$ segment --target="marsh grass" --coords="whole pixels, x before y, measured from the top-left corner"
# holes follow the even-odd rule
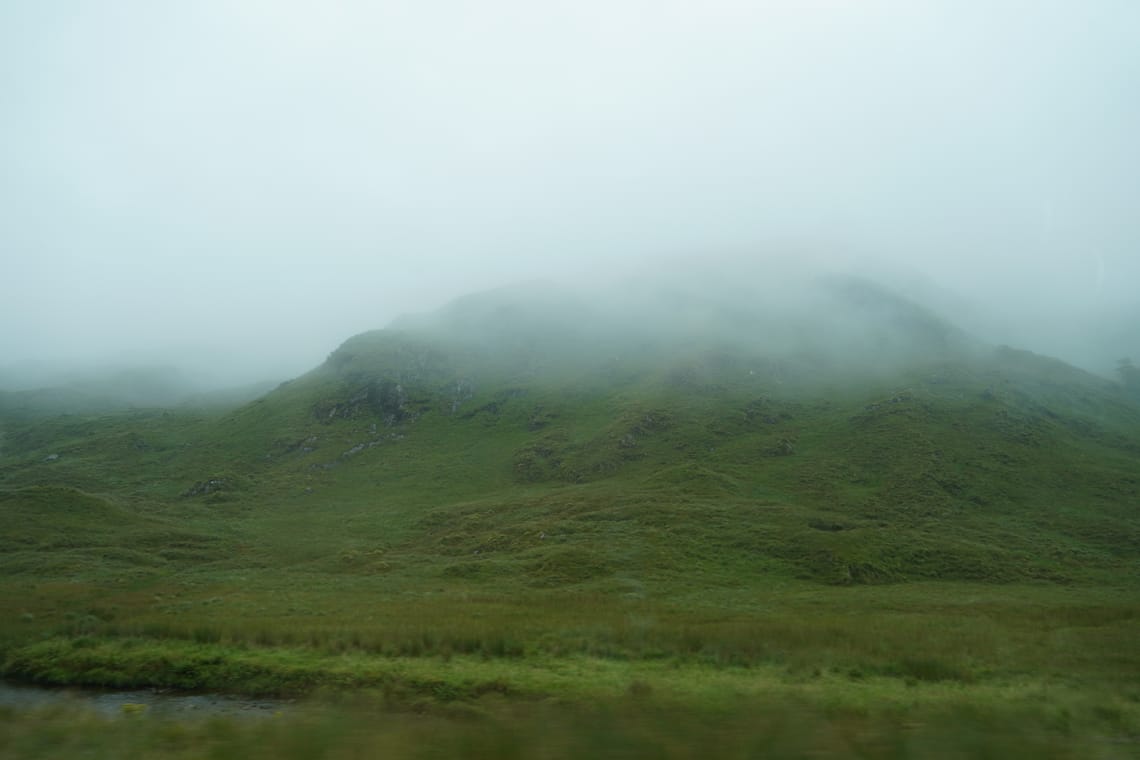
[[[1091,685],[1124,684],[1140,675],[1140,656],[1134,643],[1140,632],[1140,620],[1130,592],[1078,589],[950,586],[938,584],[829,589],[798,581],[765,592],[724,590],[715,598],[664,602],[568,592],[524,593],[509,599],[452,588],[375,598],[364,592],[368,587],[315,588],[303,593],[248,583],[241,594],[196,598],[193,593],[169,591],[156,603],[153,594],[141,610],[126,606],[141,595],[128,592],[53,625],[49,600],[38,594],[39,614],[6,626],[5,673],[44,682],[115,686],[144,685],[253,691],[303,691],[331,678],[323,670],[337,656],[446,662],[463,659],[497,662],[543,663],[577,657],[637,665],[661,663],[680,668],[778,669],[793,678],[825,673],[936,683],[975,684],[1027,678],[1043,682],[1061,678]],[[225,662],[263,649],[289,653],[298,663],[313,660],[301,682],[251,677],[240,669],[226,670]],[[201,648],[211,651],[205,669],[178,665]],[[276,609],[265,606],[254,615],[247,605],[280,594],[284,597]],[[45,641],[21,644],[20,627],[34,629]]]

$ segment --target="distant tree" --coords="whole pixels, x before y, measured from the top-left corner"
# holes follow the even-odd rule
[[[1118,361],[1117,371],[1126,390],[1135,395],[1140,396],[1140,368],[1136,367],[1131,358],[1123,358]]]

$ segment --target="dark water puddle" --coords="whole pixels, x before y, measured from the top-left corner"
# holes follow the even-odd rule
[[[0,708],[29,709],[63,706],[89,710],[105,716],[143,714],[177,718],[229,716],[247,718],[268,718],[294,711],[298,708],[294,703],[282,700],[251,699],[217,694],[199,694],[146,690],[119,691],[46,687],[18,684],[0,680]]]

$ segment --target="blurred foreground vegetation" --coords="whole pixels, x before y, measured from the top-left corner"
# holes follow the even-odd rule
[[[494,696],[448,708],[406,710],[369,694],[272,719],[213,718],[178,722],[153,719],[143,711],[111,719],[68,707],[20,713],[0,709],[0,754],[13,758],[49,757],[218,758],[564,758],[697,757],[742,758],[795,757],[936,758],[1012,757],[1063,758],[1125,758],[1137,756],[1137,738],[1120,735],[1120,716],[1113,706],[1079,703],[1038,705],[1026,698],[1004,703],[976,703],[960,698],[945,704],[863,709],[824,706],[784,696],[737,699],[730,704],[677,706],[636,688],[628,696],[587,706],[510,701]]]

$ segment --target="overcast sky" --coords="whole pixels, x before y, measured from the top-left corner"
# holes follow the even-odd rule
[[[1140,3],[1135,0],[666,0],[482,1],[218,0],[38,0],[0,3],[0,362],[152,356],[203,362],[237,375],[292,375],[319,363],[343,338],[469,291],[542,276],[635,269],[658,258],[728,253],[755,258],[793,256],[889,271],[955,294],[966,321],[988,319],[995,336],[1079,360],[1080,346],[1100,341],[1140,299]]]

